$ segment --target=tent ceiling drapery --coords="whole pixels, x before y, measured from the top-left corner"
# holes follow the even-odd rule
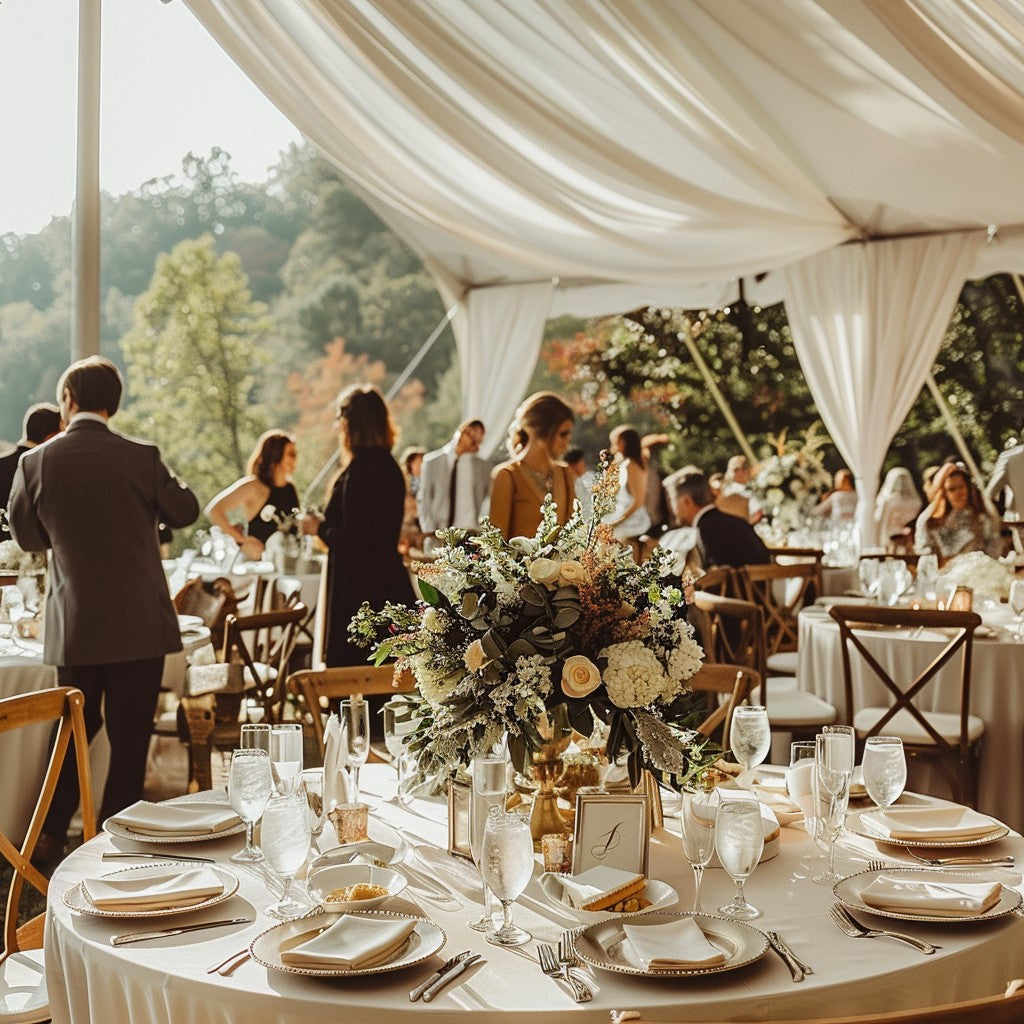
[[[509,358],[516,347],[533,354],[543,316],[558,312],[609,313],[651,302],[696,307],[729,301],[739,279],[799,265],[803,296],[825,304],[813,314],[823,323],[854,312],[824,284],[835,268],[813,258],[849,241],[925,235],[916,251],[946,247],[945,234],[1000,229],[963,272],[971,277],[1024,265],[1024,8],[1015,0],[435,0],[184,0],[237,63],[425,260],[446,299],[464,303],[455,325],[466,380],[465,411],[489,417],[495,442],[527,383],[533,360]],[[863,405],[841,436],[846,459],[870,445],[864,471],[877,474],[878,427]],[[751,301],[793,300],[794,274],[786,272],[745,290]],[[933,332],[908,331],[885,342],[910,348],[934,343]],[[800,348],[834,345],[844,332],[807,330]],[[502,388],[491,387],[485,371],[497,345]],[[812,390],[824,415],[834,397],[811,374]],[[846,373],[863,374],[867,359],[833,362]],[[864,376],[848,382],[846,398],[865,394]],[[939,282],[926,321],[942,306],[945,283]],[[878,308],[861,310],[870,329],[884,320]],[[921,386],[928,360],[908,358]],[[529,287],[529,301],[515,300],[510,290]],[[871,302],[890,302],[884,289]]]

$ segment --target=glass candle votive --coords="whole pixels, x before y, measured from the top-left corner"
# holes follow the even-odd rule
[[[368,836],[368,805],[364,803],[345,803],[337,805],[327,814],[334,827],[338,841],[342,845],[366,840]]]
[[[572,838],[566,834],[551,833],[541,836],[541,848],[545,872],[567,873],[571,870],[572,852]]]

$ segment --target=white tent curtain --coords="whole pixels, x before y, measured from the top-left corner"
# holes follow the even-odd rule
[[[881,468],[889,445],[917,397],[932,366],[964,280],[984,237],[980,232],[849,244],[805,260],[784,270],[787,313],[800,363],[829,433],[856,479],[859,495],[858,520],[863,545],[874,544],[873,512]]]

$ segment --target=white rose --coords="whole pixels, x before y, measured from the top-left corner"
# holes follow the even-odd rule
[[[576,560],[569,560],[559,563],[559,579],[560,585],[567,586],[579,586],[590,582],[590,578],[589,574],[582,564]]]
[[[584,698],[596,689],[602,683],[600,671],[586,656],[576,655],[566,659],[563,665],[561,685],[564,694],[573,698]]]
[[[546,558],[539,558],[531,561],[528,566],[528,575],[533,582],[552,588],[558,585],[560,570],[559,562]]]

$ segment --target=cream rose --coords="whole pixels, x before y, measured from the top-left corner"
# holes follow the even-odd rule
[[[558,586],[560,574],[560,566],[558,562],[547,558],[539,558],[531,561],[528,567],[528,575],[533,582],[550,587]]]
[[[566,659],[563,665],[561,684],[562,691],[567,696],[574,698],[584,698],[600,686],[602,681],[600,671],[589,659],[581,655],[575,655]]]
[[[468,647],[464,655],[464,662],[469,671],[476,672],[491,660],[486,656],[480,640],[476,640]]]
[[[585,568],[579,561],[573,560],[564,561],[559,564],[559,581],[562,586],[578,586],[589,582],[590,578]]]

